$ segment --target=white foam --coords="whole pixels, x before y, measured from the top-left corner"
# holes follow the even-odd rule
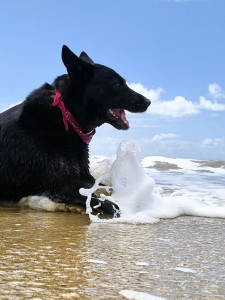
[[[192,274],[197,273],[196,271],[190,268],[182,267],[177,267],[173,269],[179,271],[186,273],[194,273]]]
[[[48,197],[42,196],[29,196],[23,198],[19,201],[19,205],[23,207],[29,207],[36,210],[57,211],[58,203],[54,202],[50,199]]]
[[[69,206],[64,203],[58,203],[45,196],[29,196],[23,198],[19,201],[18,205],[22,207],[27,207],[31,208],[35,210],[42,210],[52,212],[60,211],[62,212],[66,212],[70,211],[73,212],[82,213],[82,208],[74,206]]]
[[[109,172],[111,168],[111,166],[116,157],[115,156],[111,157],[101,156],[92,156],[90,162],[90,171],[91,175],[95,178],[98,178],[105,174]],[[104,182],[104,184],[109,185],[111,185],[111,181],[109,177],[108,181],[107,178]]]
[[[166,298],[159,297],[152,295],[148,293],[140,292],[132,290],[121,290],[119,293],[124,297],[128,299],[141,300],[165,300]]]
[[[88,262],[96,264],[105,264],[103,265],[107,264],[107,262],[100,260],[90,259],[86,261],[88,261]]]
[[[138,266],[149,266],[149,264],[145,262],[136,262],[134,263]]]
[[[159,156],[148,156],[143,159],[142,163],[143,167],[148,168],[155,168],[153,167],[159,162],[167,164],[173,165],[178,168],[177,169],[173,169],[173,172],[180,172],[180,171],[188,173],[193,173],[201,171],[214,173],[217,174],[225,174],[225,168],[223,167],[216,167],[208,166],[201,160],[188,159],[174,158],[170,158]]]
[[[127,141],[123,141],[118,147],[116,159],[114,158],[110,160],[103,159],[107,164],[108,172],[99,177],[96,181],[95,185],[90,189],[80,189],[82,195],[87,196],[87,212],[93,222],[130,223],[156,223],[162,218],[174,218],[178,216],[184,215],[225,218],[225,206],[221,201],[217,202],[212,200],[218,200],[218,195],[225,196],[225,192],[221,189],[220,193],[213,193],[211,186],[208,190],[205,186],[195,186],[195,179],[191,185],[182,187],[182,181],[176,186],[171,185],[171,177],[164,178],[170,182],[167,186],[156,186],[153,178],[146,171],[141,164],[141,150],[131,142]],[[107,199],[118,205],[120,209],[120,217],[111,219],[101,219],[97,216],[92,215],[92,210],[90,207],[91,194],[100,187],[99,183],[103,181],[111,181],[113,192],[111,196],[101,195],[101,201]],[[198,163],[181,159],[179,159],[179,165],[189,170],[198,169]],[[169,160],[160,158],[163,161],[174,163],[174,159]],[[98,174],[102,174],[100,170],[101,168],[101,162],[98,166]],[[154,160],[158,160],[159,158],[154,157]],[[107,185],[106,189],[110,190]],[[169,188],[172,191],[168,192]]]
[[[177,167],[186,170],[194,170],[198,169],[199,164],[193,161],[188,159],[184,159],[176,158],[177,159],[172,158],[168,158],[160,156],[152,156],[144,158],[142,163],[144,167],[153,167],[157,161],[158,162],[168,163],[170,164],[177,165]]]

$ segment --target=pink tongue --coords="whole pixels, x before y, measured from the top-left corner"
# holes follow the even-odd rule
[[[125,111],[122,109],[112,109],[113,112],[116,117],[118,117],[124,121],[126,121],[128,126],[128,124],[129,124],[127,120],[126,117]]]

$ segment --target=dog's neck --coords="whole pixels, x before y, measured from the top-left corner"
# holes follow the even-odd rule
[[[55,95],[54,100],[52,105],[54,106],[58,106],[60,109],[62,113],[63,121],[66,131],[68,131],[69,127],[69,123],[71,126],[77,134],[83,141],[84,142],[88,144],[91,140],[95,133],[95,129],[88,133],[84,133],[80,126],[78,124],[75,118],[74,117],[65,106],[63,101],[62,99],[62,95],[56,88],[55,91]]]

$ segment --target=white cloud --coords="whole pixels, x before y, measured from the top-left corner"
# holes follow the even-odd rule
[[[173,139],[179,136],[177,136],[177,135],[173,133],[169,133],[165,134],[161,133],[161,134],[153,136],[150,141],[152,142],[159,141],[167,139]]]
[[[194,103],[185,99],[185,98],[181,96],[177,96],[172,100],[164,101],[160,101],[156,103],[153,102],[151,108],[149,109],[149,113],[161,115],[175,117],[173,118],[182,117],[187,115],[191,115],[199,113],[199,111]]]
[[[200,99],[198,107],[200,109],[204,109],[214,111],[225,111],[225,104],[222,104],[215,101],[211,101],[204,98],[206,97],[200,96],[199,99]]]
[[[119,131],[113,128],[109,125],[99,127],[92,143],[90,143],[90,151],[91,155],[106,155],[108,156],[115,155],[119,143],[123,140],[130,140],[141,148],[143,153],[143,157],[151,155],[156,156],[160,155],[161,156],[178,158],[179,157],[183,158],[204,159],[219,159],[224,160],[225,156],[225,138],[222,136],[207,136],[199,140],[194,137],[192,140],[192,136],[187,139],[183,133],[180,135],[175,131],[166,132],[166,129],[159,128],[152,133],[150,130],[141,128],[139,132],[132,131],[132,126],[130,132]],[[203,132],[204,137],[207,130],[207,125],[206,127],[206,131]],[[193,125],[192,132],[195,128]],[[148,119],[151,119],[150,115]]]
[[[160,87],[158,87],[155,91],[154,89],[150,89],[150,90],[146,88],[140,83],[130,83],[132,84],[127,83],[130,88],[139,93],[145,96],[147,98],[152,100],[150,101],[154,101],[154,102],[159,100],[162,93],[164,93],[164,90]]]
[[[210,84],[208,88],[209,92],[209,93],[212,97],[212,98],[216,100],[220,100],[225,99],[225,91],[223,91],[221,87],[216,83],[211,83],[213,84]]]
[[[225,93],[220,86],[215,83],[209,85],[208,89],[213,100],[208,100],[204,97],[200,96],[198,102],[194,102],[186,99],[182,96],[176,96],[171,100],[161,100],[161,94],[166,92],[160,87],[156,89],[151,89],[149,90],[139,83],[131,83],[133,84],[128,84],[130,88],[150,99],[152,103],[148,110],[148,113],[171,117],[176,118],[197,114],[201,112],[201,110],[218,111],[225,111],[225,104],[218,103],[216,100],[217,99],[225,97]]]
[[[156,156],[160,155],[161,156],[178,158],[179,157],[197,159],[208,159],[213,160],[220,159],[224,160],[225,142],[225,138],[207,138],[201,141],[184,140],[181,138],[170,138],[161,140],[153,137],[152,139],[141,139],[136,142],[141,148],[143,153],[143,157],[151,155]],[[161,135],[159,133],[159,138]]]
[[[225,139],[219,138],[210,139],[212,138],[207,138],[202,141],[202,145],[206,146],[215,147],[223,145],[225,146]]]

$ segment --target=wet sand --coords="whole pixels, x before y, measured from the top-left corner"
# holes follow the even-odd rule
[[[109,224],[91,224],[87,216],[71,213],[54,213],[31,210],[32,209],[0,208],[0,299],[126,299],[118,293],[122,290],[133,290],[168,299],[225,299],[225,258],[224,254],[225,226],[225,220],[196,217],[181,217],[169,220],[163,220],[157,224],[149,225]]]

